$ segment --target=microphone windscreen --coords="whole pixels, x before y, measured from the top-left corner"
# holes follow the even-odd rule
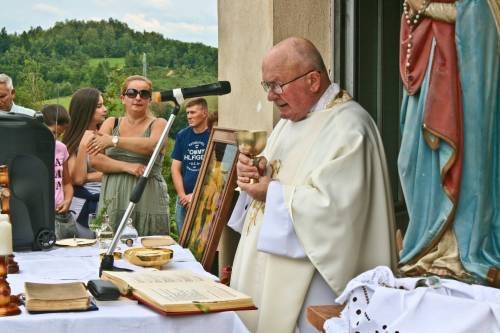
[[[180,103],[185,99],[197,97],[219,95],[223,95],[227,94],[231,92],[231,87],[229,81],[219,81],[214,83],[193,87],[184,88],[180,88],[159,92],[153,92],[152,97],[152,101],[156,102],[171,101],[177,101]]]
[[[231,86],[229,81],[219,81],[219,82],[221,86],[220,92],[221,91],[220,95],[229,94],[231,91]]]

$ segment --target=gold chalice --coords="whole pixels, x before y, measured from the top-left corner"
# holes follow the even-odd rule
[[[257,166],[260,159],[256,156],[263,151],[266,145],[267,141],[267,131],[248,131],[236,131],[236,139],[238,146],[239,152],[253,159],[253,165]],[[254,183],[256,180],[251,178],[250,183]]]

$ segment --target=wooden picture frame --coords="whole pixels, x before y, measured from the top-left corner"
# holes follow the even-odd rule
[[[223,228],[228,222],[231,209],[234,205],[236,182],[236,164],[238,153],[235,130],[226,128],[214,127],[212,130],[201,167],[193,193],[192,203],[187,212],[179,241],[180,245],[191,250],[196,259],[200,261],[206,271],[211,271],[216,252]]]

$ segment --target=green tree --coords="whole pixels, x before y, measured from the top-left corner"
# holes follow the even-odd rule
[[[123,115],[123,108],[121,102],[120,96],[121,92],[121,85],[124,80],[126,76],[121,69],[114,69],[110,71],[108,78],[108,82],[104,90],[104,102],[108,110],[108,115],[110,116],[119,117]]]
[[[0,32],[0,53],[2,53],[8,50],[10,45],[10,36],[8,35],[6,30],[5,27],[3,27]]]
[[[108,77],[110,69],[109,65],[110,64],[106,61],[102,62],[99,62],[95,69],[93,71],[90,79],[91,85],[101,91],[104,91],[108,83]]]
[[[40,72],[40,66],[34,59],[27,59],[25,62],[24,67],[20,75],[21,83],[17,85],[16,92],[16,101],[22,105],[37,110],[41,110],[45,96],[43,88],[45,84]]]
[[[105,48],[103,44],[99,39],[99,35],[96,28],[90,27],[82,33],[81,39],[82,51],[88,55],[93,58],[97,58],[104,57],[105,53]]]

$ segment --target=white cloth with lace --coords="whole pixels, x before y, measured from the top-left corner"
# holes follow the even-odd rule
[[[478,285],[471,285],[454,280],[434,278],[395,278],[391,271],[388,267],[381,266],[364,273],[350,281],[343,293],[336,299],[336,303],[347,304],[339,318],[331,318],[324,323],[325,333],[378,332],[397,332],[401,333],[418,332],[463,333],[477,332],[500,333],[500,290],[494,288]]]

